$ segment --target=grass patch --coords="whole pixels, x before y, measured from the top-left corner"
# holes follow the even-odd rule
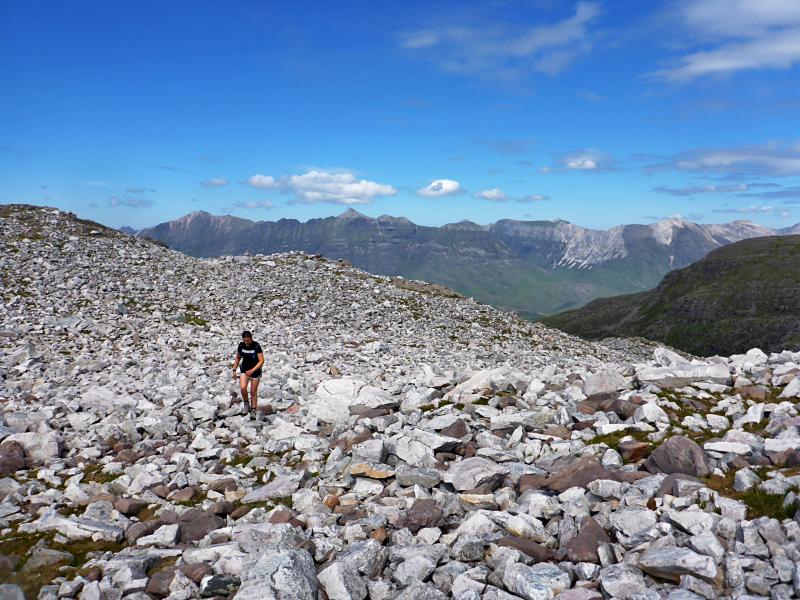
[[[88,538],[84,540],[73,541],[63,544],[54,542],[55,532],[35,533],[16,533],[0,542],[0,554],[19,556],[20,560],[15,571],[6,571],[0,570],[0,582],[19,585],[22,589],[26,598],[32,599],[37,597],[41,588],[49,584],[56,578],[62,576],[72,579],[78,570],[88,559],[90,554],[121,551],[125,545],[119,543],[105,542],[96,542]],[[25,556],[31,548],[44,539],[48,548],[69,553],[74,556],[72,561],[66,565],[60,564],[43,567],[33,571],[22,572],[22,568],[29,557]]]
[[[768,494],[755,487],[747,491],[738,493],[738,499],[747,505],[748,509],[748,517],[752,519],[764,516],[775,518],[781,521],[785,519],[792,518],[796,509],[794,506],[785,507],[783,503],[786,495],[781,494]]]
[[[733,489],[733,485],[735,474],[735,470],[729,470],[724,477],[711,476],[702,480],[706,486],[724,496],[744,503],[747,507],[747,516],[750,520],[764,516],[781,520],[792,518],[796,510],[795,506],[784,507],[783,503],[787,494],[770,494],[761,490],[756,486],[744,492],[738,492]],[[751,469],[762,480],[766,479],[766,475],[769,470],[765,467]],[[795,487],[791,491],[798,491]]]
[[[209,321],[195,315],[191,315],[187,313],[183,315],[186,323],[198,326],[203,326],[208,325]]]
[[[117,474],[107,473],[103,471],[103,465],[95,464],[87,467],[84,471],[84,477],[82,481],[84,483],[89,482],[103,484],[107,484],[114,481],[122,475],[122,473]]]

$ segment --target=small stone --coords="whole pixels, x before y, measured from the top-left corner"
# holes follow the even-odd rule
[[[687,548],[674,547],[672,548],[660,548],[647,550],[640,558],[639,565],[641,570],[655,577],[679,583],[682,575],[691,575],[709,581],[714,581],[717,575],[717,568],[713,559],[695,552]]]
[[[528,600],[549,600],[558,594],[568,589],[571,584],[570,576],[556,566],[549,563],[539,563],[533,566],[528,566],[521,563],[514,563],[507,566],[503,574],[503,582],[509,591]]]

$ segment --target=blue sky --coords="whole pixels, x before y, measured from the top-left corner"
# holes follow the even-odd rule
[[[146,227],[199,209],[254,219],[311,218],[338,214],[350,206],[368,215],[393,214],[432,226],[464,219],[485,223],[501,219],[562,219],[597,228],[674,216],[708,223],[747,219],[779,228],[800,221],[800,3],[795,0],[712,0],[637,2],[535,0],[483,2],[391,2],[128,1],[81,3],[0,0],[0,202],[54,205],[113,226]]]

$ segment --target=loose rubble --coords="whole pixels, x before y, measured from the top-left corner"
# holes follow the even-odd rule
[[[299,253],[197,260],[49,208],[0,206],[0,586],[0,598],[85,600],[226,599],[432,600],[782,598],[800,597],[800,414],[800,351],[694,359],[641,340],[584,341],[416,282],[373,276],[338,263]],[[267,354],[259,420],[245,414],[229,367],[240,330],[251,329]]]

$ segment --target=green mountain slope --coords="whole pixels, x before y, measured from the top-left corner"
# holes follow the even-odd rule
[[[613,336],[639,336],[662,342],[697,355],[730,354],[743,352],[755,346],[767,351],[800,350],[800,234],[780,237],[764,237],[741,241],[713,251],[700,261],[685,268],[668,273],[655,289],[644,292],[595,300],[581,308],[545,318],[543,323],[591,339]]]

